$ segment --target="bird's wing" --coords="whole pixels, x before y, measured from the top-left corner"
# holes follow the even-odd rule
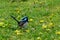
[[[19,26],[23,26],[25,22],[21,21],[20,20]]]

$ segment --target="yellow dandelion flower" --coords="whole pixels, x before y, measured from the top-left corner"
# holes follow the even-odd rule
[[[16,34],[18,35],[22,35],[24,33],[17,32]]]
[[[22,33],[18,30],[17,30],[14,32],[18,35],[22,35],[24,33]]]
[[[37,40],[42,40],[41,37],[37,37]]]
[[[60,35],[60,31],[57,31],[56,34]]]
[[[31,31],[29,30],[24,30],[28,33]]]
[[[44,22],[44,20],[40,20],[40,22]]]
[[[19,35],[21,33],[18,32],[15,34]]]
[[[50,26],[54,25],[52,24],[54,23],[49,23]]]
[[[48,26],[49,28],[53,27],[54,24],[53,23],[49,23]]]
[[[50,31],[52,29],[47,29],[45,30]]]
[[[46,26],[48,25],[43,24],[42,27],[43,29],[48,27]]]
[[[28,20],[31,21],[33,21],[33,19]]]
[[[15,32],[21,32],[19,30],[15,30]]]
[[[4,24],[4,22],[0,22],[0,26],[3,26]]]
[[[16,12],[19,13],[20,13],[20,9],[18,8],[16,8]]]
[[[21,12],[19,11],[18,9],[17,13]]]

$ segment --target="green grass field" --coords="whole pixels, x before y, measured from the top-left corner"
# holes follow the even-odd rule
[[[0,0],[0,40],[60,40],[60,17],[59,19],[60,15],[60,0],[32,0],[22,1],[18,1],[12,2],[8,0]],[[20,26],[18,26],[16,21],[11,18],[10,15],[12,15],[16,17],[16,19],[21,20],[21,18],[25,17],[23,16],[28,16],[30,22],[28,24],[26,29],[19,29],[18,27]],[[26,32],[23,31],[25,30]]]

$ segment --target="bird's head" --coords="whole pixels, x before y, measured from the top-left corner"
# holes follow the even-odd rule
[[[26,15],[22,20],[26,22],[28,22],[28,17]]]

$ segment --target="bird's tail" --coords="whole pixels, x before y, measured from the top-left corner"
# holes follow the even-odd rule
[[[15,21],[20,22],[13,16],[11,16]]]

